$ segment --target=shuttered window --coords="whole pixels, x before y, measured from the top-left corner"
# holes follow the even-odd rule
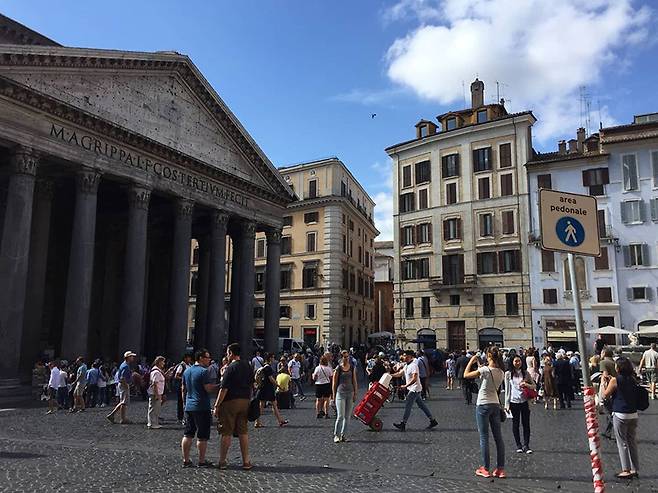
[[[543,300],[544,304],[557,304],[557,289],[543,289]]]
[[[595,270],[609,270],[608,247],[601,247],[601,253],[600,257],[595,257],[594,262],[595,260]]]
[[[491,147],[473,150],[473,168],[474,172],[486,171],[492,169]]]
[[[500,159],[499,168],[507,168],[512,166],[511,151],[511,143],[506,143],[499,146],[499,161]]]
[[[403,167],[403,173],[402,182],[403,180],[402,186],[405,187],[410,187],[412,184],[412,169],[410,165],[408,166]]]
[[[414,194],[415,193],[411,192],[400,195],[399,206],[399,212],[402,213],[411,212],[415,210],[414,198]]]
[[[491,198],[490,187],[490,178],[488,177],[478,178],[478,197],[480,200],[487,199]]]
[[[430,182],[431,180],[431,166],[430,161],[423,161],[415,164],[415,177],[416,185],[423,183]]]
[[[460,167],[459,154],[450,154],[442,157],[442,177],[445,178],[459,176],[460,174]]]
[[[502,214],[502,225],[503,223],[502,233],[506,235],[515,234],[515,228],[514,211],[503,211]]]
[[[542,250],[541,252],[541,256],[542,272],[555,272],[555,257],[554,252],[550,251]]]
[[[514,194],[513,181],[513,175],[510,173],[506,174],[500,175],[500,196],[510,196]]]
[[[539,189],[552,189],[552,183],[551,174],[543,174],[537,176],[538,186]]]
[[[443,222],[444,240],[447,241],[461,239],[461,218],[452,218],[446,220]]]

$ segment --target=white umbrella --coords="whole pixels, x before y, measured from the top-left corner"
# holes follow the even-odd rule
[[[587,333],[592,334],[630,334],[630,331],[623,329],[618,328],[611,326],[606,326],[598,328],[592,329],[587,331]]]
[[[638,329],[638,334],[644,336],[658,336],[658,325],[654,325],[652,326],[639,326]]]

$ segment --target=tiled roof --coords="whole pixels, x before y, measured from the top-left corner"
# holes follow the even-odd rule
[[[553,162],[567,161],[581,159],[592,159],[607,156],[609,153],[601,152],[590,152],[582,153],[582,152],[562,154],[556,151],[555,152],[541,153],[534,151],[532,159],[526,163],[526,166],[533,166]]]

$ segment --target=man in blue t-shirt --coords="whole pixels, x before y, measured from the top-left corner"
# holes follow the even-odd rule
[[[195,364],[184,371],[182,379],[182,389],[185,406],[185,423],[184,436],[181,443],[183,458],[183,467],[193,467],[190,457],[190,452],[193,441],[196,435],[199,459],[198,467],[213,467],[212,463],[206,460],[207,442],[209,438],[212,421],[209,393],[216,391],[218,385],[212,381],[207,368],[211,361],[211,355],[207,349],[199,349],[195,354]]]
[[[132,378],[132,372],[131,365],[137,355],[131,351],[126,351],[124,354],[124,361],[120,366],[116,376],[118,384],[119,402],[115,408],[106,417],[110,422],[114,424],[114,415],[118,412],[120,412],[120,424],[130,424],[130,421],[126,419],[126,413],[127,407],[130,401],[130,385]]]

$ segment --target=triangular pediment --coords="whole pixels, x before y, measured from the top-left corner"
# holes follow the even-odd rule
[[[255,143],[187,57],[172,52],[150,54],[67,48],[26,47],[27,53],[21,48],[2,46],[0,50],[0,74],[34,90],[49,96],[164,145],[218,169],[270,191],[289,201],[293,194]]]

